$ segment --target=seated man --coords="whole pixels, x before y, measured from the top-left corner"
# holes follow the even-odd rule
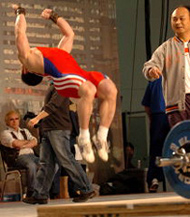
[[[75,60],[70,54],[73,46],[74,33],[71,27],[63,17],[58,16],[55,12],[50,9],[45,9],[41,15],[44,19],[51,19],[59,28],[63,36],[57,48],[41,47],[30,48],[26,32],[26,28],[25,9],[20,7],[17,5],[13,5],[13,7],[17,16],[15,24],[15,36],[19,59],[23,66],[22,75],[22,80],[29,85],[36,85],[41,82],[42,78],[40,77],[52,77],[56,91],[61,95],[65,97],[74,98],[77,103],[77,109],[79,120],[80,129],[78,143],[83,157],[88,163],[93,163],[95,159],[92,147],[89,129],[89,123],[93,107],[93,102],[96,97],[100,100],[101,104],[99,108],[100,120],[100,125],[97,133],[92,139],[98,151],[99,156],[105,161],[108,161],[108,150],[107,139],[108,131],[114,117],[116,105],[117,90],[114,83],[107,76],[100,72],[94,71],[88,72],[79,67],[79,66]],[[47,112],[43,112],[38,117],[43,118],[47,116]],[[39,120],[36,118],[34,123],[30,122],[31,126],[37,124]]]
[[[5,122],[7,126],[6,130],[2,131],[1,136],[1,144],[7,148],[2,149],[7,152],[7,156],[9,156],[10,151],[12,154],[14,149],[15,151],[14,158],[13,160],[10,156],[10,161],[7,162],[8,166],[15,166],[21,168],[25,168],[27,171],[27,197],[29,197],[33,194],[35,179],[36,181],[36,174],[38,166],[38,161],[39,161],[38,157],[35,156],[32,148],[36,146],[37,144],[37,139],[31,135],[31,133],[26,129],[22,129],[19,127],[20,121],[20,116],[18,112],[14,111],[9,111],[5,116]],[[15,165],[10,165],[13,164]]]

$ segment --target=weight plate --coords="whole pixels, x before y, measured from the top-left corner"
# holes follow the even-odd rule
[[[178,148],[187,146],[188,143],[190,143],[190,121],[186,120],[179,123],[174,126],[168,134],[165,140],[163,150],[163,156],[164,158],[168,158],[172,157],[172,153]],[[185,172],[176,168],[173,166],[165,166],[167,167],[163,167],[164,173],[169,183],[175,192],[180,195],[186,198],[190,198],[190,175],[189,177],[190,172],[190,168],[188,168]]]

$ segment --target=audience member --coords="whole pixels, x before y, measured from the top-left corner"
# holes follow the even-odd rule
[[[105,182],[100,185],[100,195],[109,195],[122,194],[143,193],[145,192],[144,177],[144,171],[134,166],[132,162],[134,154],[134,147],[132,143],[128,142],[127,142],[125,146],[126,153],[125,168],[125,169],[115,174],[111,177]]]
[[[7,163],[9,167],[11,166],[15,166],[21,168],[25,168],[27,171],[27,192],[26,196],[29,197],[33,194],[34,190],[34,185],[35,185],[37,169],[39,168],[39,158],[34,155],[33,147],[37,146],[37,139],[31,135],[31,134],[28,130],[24,128],[22,129],[19,127],[20,123],[20,114],[16,111],[9,111],[5,116],[5,122],[7,126],[6,130],[2,131],[1,136],[1,143],[5,148],[2,150],[7,152],[7,156],[9,156],[9,159]],[[12,155],[13,151],[14,149],[14,155]],[[11,153],[11,155],[8,154]]]
[[[130,169],[135,168],[135,167],[132,162],[132,161],[134,154],[134,147],[132,143],[128,142],[126,146],[125,147],[126,151],[125,149],[126,154],[125,161],[125,169]]]

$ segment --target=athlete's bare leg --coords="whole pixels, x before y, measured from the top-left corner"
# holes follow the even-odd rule
[[[97,94],[98,97],[101,101],[99,112],[100,116],[100,126],[105,126],[103,127],[109,128],[113,120],[115,114],[116,106],[117,90],[115,84],[109,79],[105,79],[101,81],[98,87]]]
[[[96,87],[89,81],[87,81],[81,85],[79,89],[79,93],[80,99],[77,100],[77,110],[79,119],[80,131],[78,140],[78,144],[81,151],[81,153],[83,157],[86,161],[91,163],[95,160],[91,142],[90,137],[89,126],[90,118],[92,113],[93,107],[93,102],[96,92],[97,92]]]
[[[109,150],[107,142],[107,137],[109,128],[113,120],[115,114],[116,106],[117,90],[114,83],[109,79],[103,79],[98,86],[98,90],[97,93],[98,97],[101,101],[100,108],[99,107],[100,121],[100,125],[98,130],[97,135],[94,136],[92,140],[96,146],[99,155],[102,160],[107,161],[108,159],[108,154]]]
[[[79,118],[79,122],[80,128],[84,129],[88,129],[89,127],[89,123],[93,108],[93,102],[95,97],[96,91],[97,91],[95,86],[89,81],[87,81],[81,85],[78,93],[79,93],[80,98],[77,103],[77,110]]]
[[[102,160],[107,161],[108,159],[108,152],[107,139],[108,131],[114,117],[116,108],[116,104],[117,90],[114,83],[109,79],[104,79],[99,84],[97,89],[92,83],[88,81],[81,85],[79,92],[80,98],[77,103],[77,108],[79,119],[80,128],[80,132],[78,142],[83,157],[86,161],[90,162],[94,162],[94,156],[90,139],[89,127],[89,123],[92,112],[93,106],[93,102],[96,92],[98,97],[101,101],[99,113],[100,115],[100,125],[97,134],[93,137],[93,141],[96,146],[98,150],[99,155]]]

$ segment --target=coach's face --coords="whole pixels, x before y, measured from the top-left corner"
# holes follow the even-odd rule
[[[175,9],[173,13],[172,12],[171,21],[171,26],[173,30],[176,34],[178,37],[182,38],[182,39],[188,35],[190,35],[190,14],[187,8],[183,7],[178,7],[180,8]]]

